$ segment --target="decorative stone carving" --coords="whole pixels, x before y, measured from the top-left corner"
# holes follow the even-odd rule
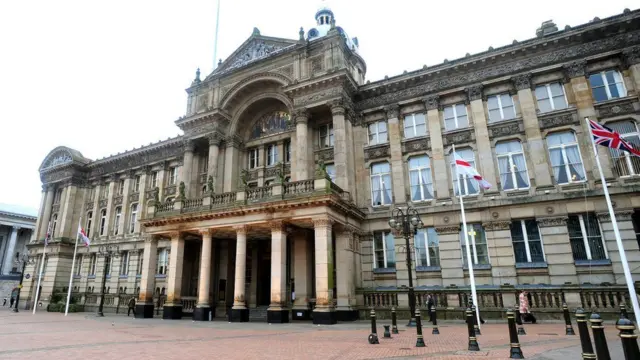
[[[305,106],[319,102],[339,96],[342,94],[342,88],[338,87],[328,89],[315,93],[304,96],[294,98],[294,106]]]
[[[620,211],[615,211],[615,213],[616,221],[620,222],[621,221],[631,221],[634,211],[632,210],[622,210]],[[605,212],[603,213],[598,213],[597,216],[600,222],[612,222],[609,212]]]
[[[286,66],[272,70],[275,72],[281,73],[289,77],[292,77],[293,75],[293,65],[289,65],[287,66]]]
[[[548,214],[552,214],[556,211],[555,210],[552,206],[547,206],[545,209],[545,210]]]
[[[250,179],[250,175],[248,170],[247,169],[243,169],[241,170],[240,179],[240,184],[243,189],[245,189],[248,187],[248,183]]]
[[[210,193],[214,193],[214,179],[212,175],[209,175],[207,181],[207,191]]]
[[[585,76],[586,62],[586,60],[582,59],[580,60],[574,61],[570,63],[563,65],[563,68],[565,73],[568,78],[582,77]]]
[[[489,137],[497,137],[517,134],[522,132],[521,127],[521,121],[516,122],[511,122],[503,124],[499,123],[489,125]]]
[[[317,219],[313,219],[314,228],[324,227],[327,228],[332,226],[334,222],[332,219],[328,218],[315,218]]]
[[[326,170],[326,166],[324,161],[322,159],[318,160],[317,165],[315,172],[315,178],[318,179],[329,179],[329,176]]]
[[[453,234],[459,234],[460,232],[460,226],[458,225],[455,225],[451,226],[436,226],[435,228],[436,232],[440,235]]]
[[[129,194],[129,203],[134,203],[139,201],[140,195],[137,191],[136,193],[133,193]]]
[[[481,84],[477,84],[468,87],[465,89],[467,93],[468,100],[471,101],[482,99],[483,93],[483,85]]]
[[[538,226],[541,227],[555,227],[566,226],[568,218],[567,216],[559,216],[557,217],[551,217],[537,218]]]
[[[226,137],[225,141],[228,147],[232,147],[238,149],[242,148],[243,144],[243,142],[241,138],[239,136],[235,135],[231,135]]]
[[[390,156],[390,148],[388,144],[384,144],[382,145],[372,146],[364,148],[364,157],[365,161],[368,160],[386,157]]]
[[[419,138],[417,139],[413,139],[405,141],[401,145],[403,153],[407,153],[419,151],[425,151],[431,149],[431,142],[430,138]]]
[[[189,139],[184,141],[184,151],[187,152],[193,152],[195,149],[195,141]]]
[[[399,117],[399,105],[397,104],[392,104],[384,107],[384,109],[386,117],[387,120],[392,119],[398,119]]]
[[[300,108],[302,109],[296,109],[294,112],[294,121],[297,125],[297,123],[302,123],[306,124],[307,123],[310,116],[308,109],[304,108]]]
[[[520,74],[513,77],[511,79],[513,83],[516,90],[530,89],[531,87],[531,75],[530,73],[526,73],[524,74]]]
[[[629,66],[640,63],[640,46],[635,46],[623,50],[623,55],[625,63]]]
[[[324,55],[320,55],[309,59],[310,63],[310,69],[312,74],[323,70],[323,63]]]
[[[269,221],[269,228],[273,231],[283,231],[285,223],[281,220],[271,220],[273,221]]]
[[[159,198],[159,186],[158,188],[157,186],[153,189],[152,194],[155,204],[159,204],[160,203]]]
[[[121,205],[123,202],[123,196],[116,196],[118,197],[114,197],[113,204],[116,205]]]
[[[579,124],[577,117],[577,113],[574,111],[571,112],[558,114],[554,114],[546,116],[538,116],[539,125],[540,129],[544,129],[562,126],[566,125]]]
[[[429,95],[423,99],[425,106],[426,110],[434,110],[439,108],[439,96],[437,95]]]
[[[175,195],[176,193],[176,186],[174,185],[167,187],[164,190],[164,194],[167,195]]]
[[[255,139],[266,136],[285,132],[291,129],[292,125],[291,117],[289,113],[282,111],[275,111],[266,114],[256,121],[251,131],[250,139]]]
[[[632,100],[621,102],[617,102],[612,104],[608,104],[596,105],[596,109],[598,113],[598,118],[603,118],[621,115],[634,113],[635,111]]]
[[[483,223],[482,225],[486,231],[494,231],[509,230],[511,222],[509,221],[492,221],[494,222]]]
[[[92,210],[94,206],[94,202],[92,201],[90,202],[85,203],[85,211],[90,211]]]
[[[214,131],[206,136],[209,142],[210,147],[211,145],[220,146],[222,142],[224,139],[224,135],[218,131]]]
[[[465,129],[467,130],[460,131],[444,134],[445,145],[465,143],[473,141],[474,136],[473,135],[473,129]]]
[[[238,226],[233,226],[233,228],[239,236],[240,235],[242,234],[245,235],[245,237],[248,230],[248,226],[246,225],[236,225]]]
[[[282,50],[284,47],[279,44],[272,44],[259,40],[255,40],[229,61],[229,65],[224,67],[224,70],[228,70],[241,67],[249,63],[269,56]]]
[[[495,211],[493,212],[491,213],[493,214],[491,214],[494,219],[500,218],[499,217],[499,213]]]
[[[65,164],[73,162],[73,158],[69,152],[65,150],[61,150],[51,155],[50,159],[42,168],[43,170],[46,169]]]
[[[334,160],[334,149],[332,148],[325,148],[327,149],[323,149],[316,151],[316,155],[319,161],[320,160],[326,161],[330,160]]]
[[[102,208],[107,207],[108,201],[107,199],[102,199],[100,200],[99,201],[99,207]]]
[[[67,171],[57,171],[50,173],[48,173],[42,177],[43,182],[49,183],[61,180],[73,176],[73,172],[69,170],[65,170]]]
[[[59,212],[60,206],[59,204],[55,204],[53,205],[52,206],[52,213],[56,213]]]
[[[334,100],[329,103],[330,108],[333,116],[340,116],[340,115],[344,116],[345,114],[345,106],[344,101],[340,100]]]

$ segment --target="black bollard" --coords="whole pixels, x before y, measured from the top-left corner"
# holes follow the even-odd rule
[[[415,317],[416,319],[416,326],[417,336],[416,347],[424,347],[426,346],[424,342],[422,331],[421,317],[420,310],[416,309]]]
[[[586,315],[583,309],[576,309],[576,319],[578,326],[579,334],[581,343],[582,351],[582,359],[596,359],[593,349],[587,325]]]
[[[628,315],[625,304],[623,303],[621,303],[620,306],[620,317],[623,318],[627,319],[629,318]]]
[[[563,311],[566,328],[566,335],[575,335],[574,329],[573,329],[567,304],[563,302]]]
[[[433,323],[432,335],[436,335],[440,334],[439,331],[437,324],[437,314],[436,309],[434,305],[432,305],[431,310],[430,309],[432,315]]]
[[[371,333],[368,338],[369,343],[372,344],[379,344],[378,335],[377,337],[376,320],[376,316],[375,311],[373,308],[370,312],[371,322]]]
[[[590,320],[596,351],[597,359],[600,360],[611,360],[611,359],[604,331],[603,321],[600,315],[594,312],[590,315]]]
[[[515,312],[514,310],[514,315],[517,326],[517,334],[520,335],[526,335],[526,332],[523,326],[522,317],[520,312],[518,308],[516,308]]]
[[[399,334],[397,326],[397,318],[395,306],[394,308],[393,306],[391,311],[392,317],[392,334]]]
[[[635,327],[634,323],[630,320],[626,318],[620,318],[616,323],[616,328],[620,331],[619,336],[621,339],[623,349],[625,357],[625,360],[631,360],[640,359],[640,352],[637,341],[638,335],[635,334]]]
[[[391,338],[390,327],[390,325],[383,325],[384,329],[385,329],[384,332],[383,337],[386,338]]]
[[[475,305],[472,305],[471,308],[473,312],[474,326],[475,335],[478,336],[482,334],[478,325],[478,318]]]
[[[475,316],[472,311],[471,308],[467,308],[466,311],[466,318],[468,329],[468,335],[469,339],[468,344],[468,351],[480,351],[479,345],[475,336],[475,331],[473,325],[474,322],[473,317]]]
[[[507,313],[508,325],[510,340],[510,358],[515,359],[524,359],[523,353],[520,346],[517,332],[516,327],[514,310],[508,308]]]

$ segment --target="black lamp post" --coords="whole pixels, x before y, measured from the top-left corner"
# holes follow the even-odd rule
[[[410,244],[410,237],[415,235],[419,229],[422,229],[424,224],[420,218],[419,213],[413,207],[408,207],[404,212],[401,208],[396,208],[392,211],[392,215],[388,223],[391,229],[395,230],[405,238],[406,258],[409,283],[409,302],[411,318],[407,326],[416,326],[415,314],[416,306],[412,275],[411,254],[413,248]]]
[[[26,267],[27,264],[35,264],[35,258],[30,256],[25,253],[18,257],[15,261],[18,266],[22,265],[20,280],[17,293],[15,303],[15,307],[11,310],[16,313],[19,312],[18,306],[20,298],[20,293],[22,289],[23,280]]]
[[[102,317],[104,316],[103,311],[104,302],[106,286],[107,269],[111,264],[111,258],[115,257],[119,257],[118,246],[116,245],[100,245],[98,252],[99,255],[104,257],[104,264],[102,284],[101,293],[101,297],[97,314],[97,316]]]

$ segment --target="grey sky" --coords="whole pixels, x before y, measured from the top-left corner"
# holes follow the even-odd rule
[[[203,78],[212,70],[216,0],[110,0],[0,1],[0,149],[2,164],[0,175],[0,202],[18,204],[35,208],[39,206],[41,188],[37,170],[47,153],[56,146],[65,145],[78,150],[86,157],[96,159],[139,147],[180,133],[172,122],[185,113],[186,101],[185,89],[193,78],[197,67],[202,68]],[[511,43],[515,39],[524,40],[535,36],[535,31],[544,20],[553,19],[559,27],[582,24],[597,16],[602,18],[621,13],[626,6],[633,9],[638,3],[630,0],[582,3],[572,1],[542,0],[527,2],[501,1],[445,1],[399,0],[392,1],[336,0],[329,2],[338,22],[352,38],[358,36],[361,54],[368,65],[367,79],[373,81],[440,62]],[[253,27],[258,27],[263,35],[296,39],[301,25],[307,30],[314,25],[314,14],[320,4],[318,0],[222,0],[218,57],[225,58],[251,35]]]

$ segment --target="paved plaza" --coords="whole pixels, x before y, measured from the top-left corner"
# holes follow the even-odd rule
[[[379,346],[366,343],[371,326],[366,322],[347,323],[331,326],[317,326],[307,323],[300,323],[271,325],[264,323],[193,322],[189,320],[174,321],[155,319],[135,319],[120,315],[108,315],[104,318],[97,318],[92,314],[71,314],[66,317],[57,313],[38,313],[34,315],[26,311],[15,314],[5,309],[0,312],[0,359],[115,359],[119,360],[168,359],[372,359],[507,359],[509,354],[507,325],[497,323],[485,324],[479,337],[481,352],[467,353],[466,325],[459,323],[444,323],[439,326],[441,335],[432,335],[430,328],[424,327],[426,348],[415,348],[415,329],[408,330],[401,324],[399,334],[390,339],[382,339],[384,321],[379,322],[378,333],[381,338]],[[548,323],[526,326],[527,336],[521,336],[522,349],[527,359],[551,360],[556,359],[569,360],[580,359],[579,336],[565,337],[563,323]],[[606,324],[609,346],[612,350],[612,358],[623,359],[616,331],[611,324]]]

